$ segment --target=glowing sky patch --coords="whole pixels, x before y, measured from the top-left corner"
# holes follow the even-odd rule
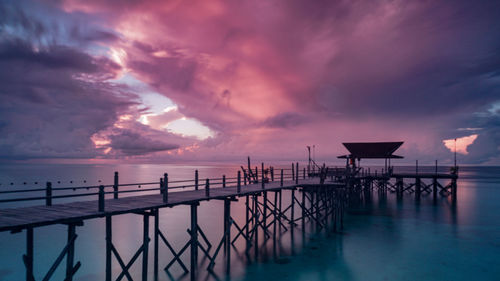
[[[472,144],[473,144],[476,139],[478,138],[478,134],[475,134],[471,135],[459,138],[456,139],[456,152],[461,154],[466,155],[468,154],[467,147]],[[443,140],[444,145],[452,152],[455,152],[455,139],[446,139],[448,140]]]
[[[201,140],[211,137],[214,137],[214,133],[207,127],[202,124],[198,121],[194,119],[182,118],[169,123],[165,128],[169,131],[173,133],[185,136],[195,137]]]

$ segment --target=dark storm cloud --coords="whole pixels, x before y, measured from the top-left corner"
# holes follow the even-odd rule
[[[128,93],[124,88],[99,80],[100,77],[110,75],[102,70],[109,70],[96,64],[102,60],[95,61],[85,54],[73,49],[57,46],[48,47],[41,51],[36,51],[29,47],[29,43],[17,40],[0,44],[0,118],[3,122],[0,128],[0,155],[5,158],[75,157],[90,158],[100,154],[90,139],[93,134],[112,125],[120,113],[127,112],[130,106],[134,105],[134,96]],[[78,78],[85,74],[88,79]],[[98,79],[90,81],[90,76]],[[110,62],[105,64],[114,65]]]
[[[154,152],[165,151],[176,149],[180,147],[179,145],[167,143],[160,141],[151,139],[140,134],[129,130],[122,130],[119,134],[111,135],[110,138],[111,141],[110,146],[111,148],[119,151],[126,155],[141,155],[150,153]]]

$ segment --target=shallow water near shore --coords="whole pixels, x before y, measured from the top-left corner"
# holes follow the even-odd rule
[[[266,249],[257,262],[246,263],[243,243],[237,243],[231,255],[231,279],[236,280],[476,280],[498,280],[500,271],[500,167],[460,167],[457,202],[453,203],[449,198],[424,196],[417,202],[412,194],[406,194],[400,201],[391,192],[385,197],[374,192],[372,200],[346,213],[344,230],[338,233],[317,232],[308,224],[303,231],[300,225],[294,229],[293,240],[290,231],[284,232],[276,245],[271,238],[266,243]],[[89,184],[111,183],[114,170],[120,171],[120,182],[145,182],[157,179],[167,170],[172,179],[192,178],[194,169],[200,170],[200,178],[235,174],[238,166],[228,165],[0,165],[0,190],[23,187],[23,183],[45,182],[49,180],[62,186],[69,184],[82,185],[84,180]],[[85,222],[85,226],[77,227],[76,253],[75,260],[82,262],[82,266],[76,275],[75,280],[104,280],[105,257],[104,219],[93,219]],[[41,280],[65,244],[66,236],[66,226],[56,225],[35,228],[35,278]],[[25,280],[22,256],[25,251],[25,232],[12,234],[4,231],[0,236],[0,280]],[[137,215],[121,215],[113,218],[113,240],[127,262],[139,247],[142,240],[142,217]],[[186,231],[189,226],[189,206],[179,206],[162,210],[159,226],[177,251],[189,240]],[[221,239],[223,205],[221,201],[203,202],[198,209],[200,226],[214,245]],[[241,221],[244,216],[243,200],[232,204],[232,214],[236,221]],[[171,255],[163,245],[160,249],[160,269],[170,260]],[[215,267],[215,275],[223,280],[225,270],[221,255]],[[140,279],[141,261],[130,268],[134,279]],[[173,279],[182,277],[182,270],[176,264],[171,270]],[[65,263],[57,270],[54,280],[63,279]],[[202,270],[200,281],[214,277]],[[171,280],[164,272],[160,270],[160,280]],[[113,274],[119,274],[119,265],[114,261]],[[283,192],[284,205],[289,199],[289,193]],[[152,254],[150,249],[150,277],[152,277]],[[401,167],[398,171],[410,171],[411,167]],[[184,259],[188,264],[189,256],[185,254]]]

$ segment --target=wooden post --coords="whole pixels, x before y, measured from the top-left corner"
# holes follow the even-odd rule
[[[104,212],[104,196],[105,198],[104,190],[104,186],[102,185],[99,186],[98,203],[98,211],[100,212]]]
[[[255,180],[257,184],[258,182],[258,177],[259,179],[258,174],[258,168],[256,165],[255,170]]]
[[[147,281],[148,265],[148,253],[149,245],[148,247],[149,239],[149,216],[150,215],[147,214],[143,215],[143,247],[142,260],[143,258],[142,265],[142,281]],[[165,194],[167,194],[167,192],[165,189]]]
[[[46,206],[52,206],[52,183],[50,182],[46,182]]]
[[[195,190],[198,190],[199,188],[199,181],[198,170],[195,170]]]
[[[210,195],[210,185],[208,177],[206,180],[205,187],[205,193],[206,197],[209,197]]]
[[[296,180],[295,179],[295,170],[294,163],[292,163],[292,181]]]
[[[106,216],[106,274],[106,281],[111,281],[112,279],[112,219],[110,215]]]
[[[222,182],[222,187],[225,188],[226,186],[226,177],[227,176],[223,175]]]
[[[295,175],[296,173],[296,177],[295,181],[297,185],[298,184],[299,174],[299,165],[297,161],[296,164],[296,171]]]
[[[25,262],[26,270],[26,280],[29,281],[34,281],[33,276],[34,271],[33,270],[34,245],[33,234],[33,228],[29,226],[26,230],[26,255],[23,257]]]
[[[264,164],[262,161],[261,166],[261,185],[262,189],[265,189],[264,176],[265,176],[264,169]]]
[[[113,190],[114,192],[113,197],[114,199],[118,199],[118,193],[119,179],[119,175],[117,171],[115,171],[114,174],[114,181]]]
[[[303,171],[303,179],[306,179],[306,169],[304,166]]]
[[[274,167],[270,167],[271,181],[274,181]]]
[[[245,170],[243,176],[244,180],[244,184],[246,187],[247,183],[247,174]]]
[[[163,201],[164,203],[168,203],[168,173],[164,173],[163,188]]]
[[[283,178],[284,174],[283,171],[284,173],[283,169],[281,169],[280,182],[280,186],[283,187]]]
[[[191,204],[191,234],[190,249],[191,253],[190,258],[191,258],[190,269],[191,280],[196,280],[197,273],[198,255],[198,235],[197,212],[197,204],[199,203],[195,203]],[[208,178],[207,181],[208,183]]]
[[[159,209],[155,209],[154,212],[154,277],[153,281],[158,281],[159,265],[158,261],[159,257],[159,231],[160,233],[159,226]]]
[[[65,281],[72,281],[73,279],[73,274],[74,254],[74,241],[72,244],[71,242],[75,233],[75,225],[73,224],[68,224],[68,231],[67,240],[68,250],[67,254],[66,273],[66,277]]]
[[[241,191],[241,171],[238,171],[237,176],[237,193],[240,193]]]

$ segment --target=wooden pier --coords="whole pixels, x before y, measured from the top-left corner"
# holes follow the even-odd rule
[[[238,171],[237,177],[210,179],[200,182],[197,170],[194,180],[169,181],[168,174],[164,174],[160,182],[133,184],[119,184],[116,172],[114,185],[106,185],[73,188],[73,190],[93,189],[98,192],[69,195],[58,195],[59,192],[69,188],[53,188],[51,183],[47,183],[44,191],[46,196],[38,197],[23,197],[12,199],[2,199],[0,203],[21,201],[44,200],[46,205],[0,209],[0,231],[10,231],[14,233],[26,231],[26,250],[22,258],[26,271],[26,280],[34,281],[34,235],[37,227],[59,224],[67,225],[67,243],[42,279],[50,281],[58,266],[66,259],[65,280],[71,281],[81,266],[81,261],[75,262],[75,242],[77,238],[76,227],[84,225],[84,221],[95,218],[105,218],[105,232],[102,237],[106,240],[105,257],[105,280],[133,280],[130,269],[142,257],[141,280],[158,280],[160,272],[160,262],[164,265],[163,269],[168,274],[170,268],[175,264],[179,265],[191,280],[197,280],[199,267],[199,255],[209,260],[207,270],[212,272],[218,254],[223,250],[226,269],[229,274],[231,246],[237,241],[242,239],[246,246],[245,252],[249,259],[253,251],[253,259],[257,260],[259,256],[260,238],[265,241],[271,237],[275,240],[281,237],[276,229],[293,229],[301,221],[303,225],[307,221],[324,230],[335,231],[343,226],[343,218],[345,203],[345,184],[326,181],[326,169],[320,177],[307,177],[305,169],[300,171],[297,162],[291,169],[279,169],[280,175],[275,178],[273,167],[265,168],[263,164],[259,175],[259,169]],[[120,214],[135,214],[143,216],[143,238],[136,252],[128,262],[124,261],[113,242],[113,230],[112,217]],[[179,205],[189,205],[191,214],[190,223],[191,227],[187,231],[189,240],[183,247],[179,248],[168,241],[166,233],[159,228],[160,210],[174,207]],[[210,242],[198,223],[198,207],[201,202],[210,200],[224,200],[223,235],[216,245]],[[245,221],[236,222],[231,215],[231,202],[245,200]],[[61,198],[70,198],[90,195],[94,200],[63,203],[52,202]],[[159,248],[163,243],[173,256],[170,261],[159,261]],[[282,206],[282,192],[286,190],[290,191],[291,196],[289,206]],[[119,190],[125,186],[143,186],[156,185],[160,187],[127,190]],[[150,248],[153,250],[153,276],[148,276],[150,265],[148,258]],[[154,192],[155,194],[121,197],[122,193],[137,192]],[[112,264],[117,262],[121,269],[121,274],[113,276]],[[189,253],[189,268],[181,257]],[[153,219],[152,247],[150,233],[150,217]]]
[[[261,249],[266,249],[265,244],[270,237],[275,242],[282,237],[281,230],[292,230],[290,234],[293,242],[293,230],[301,221],[303,232],[306,221],[317,228],[331,233],[343,228],[344,214],[347,208],[371,197],[371,193],[375,190],[384,196],[389,192],[396,193],[399,198],[404,193],[413,193],[418,201],[422,195],[433,194],[435,199],[437,195],[450,196],[456,201],[458,168],[454,166],[449,174],[437,173],[437,163],[435,173],[419,173],[417,168],[415,173],[394,173],[388,162],[380,173],[361,168],[355,162],[361,158],[349,154],[345,168],[336,168],[316,165],[311,167],[311,162],[300,170],[299,163],[293,163],[289,169],[279,169],[261,164],[260,170],[251,168],[249,159],[247,168],[241,167],[236,176],[200,180],[198,171],[194,171],[194,179],[170,181],[166,172],[159,181],[144,183],[120,184],[118,171],[114,176],[114,183],[110,185],[53,188],[52,183],[47,181],[45,188],[24,190],[0,191],[0,195],[6,193],[23,194],[20,198],[0,199],[0,203],[44,201],[44,205],[0,209],[0,231],[26,232],[26,248],[22,260],[25,266],[27,281],[34,281],[34,235],[37,227],[59,224],[67,224],[67,243],[42,279],[46,281],[53,279],[53,274],[66,258],[65,281],[71,281],[81,266],[81,262],[75,262],[75,242],[77,238],[76,227],[82,226],[87,219],[105,218],[105,230],[102,237],[106,240],[105,254],[105,280],[133,280],[130,270],[133,264],[142,262],[141,280],[158,280],[161,274],[168,274],[171,266],[178,265],[193,280],[198,280],[201,255],[208,263],[206,270],[213,272],[217,258],[222,250],[226,273],[229,277],[231,258],[231,247],[237,241],[245,241],[245,255],[249,262],[258,260]],[[143,235],[136,252],[127,263],[113,244],[113,217],[122,214],[135,214],[143,217]],[[190,205],[190,227],[187,231],[188,241],[181,247],[168,242],[166,231],[159,228],[160,213],[179,205]],[[209,241],[198,221],[198,205],[207,200],[223,200],[223,224],[222,237],[217,241]],[[245,220],[236,221],[231,215],[231,203],[243,199],[245,206]],[[160,245],[171,253],[172,260],[164,261],[159,259]],[[149,276],[151,264],[148,259],[150,249],[153,251],[153,276]],[[283,191],[290,195],[288,206],[283,206]],[[31,197],[24,195],[31,192],[43,192],[45,196]],[[69,198],[76,201],[57,204],[56,200]],[[119,264],[120,274],[113,276],[113,266]],[[150,231],[150,218],[153,218],[152,239]],[[189,254],[189,265],[183,258]],[[79,197],[87,198],[87,201],[77,201]],[[75,194],[60,193],[74,190]]]

